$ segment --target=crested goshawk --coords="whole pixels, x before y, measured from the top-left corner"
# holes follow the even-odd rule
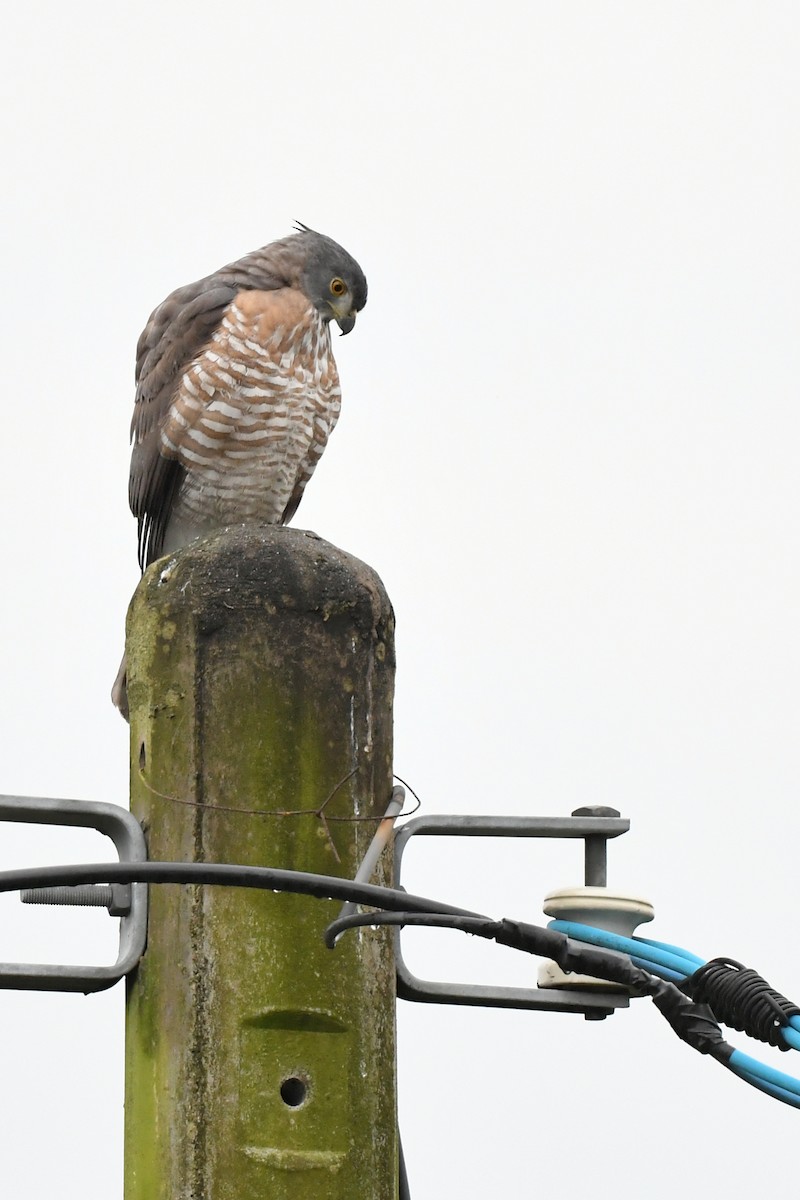
[[[330,322],[335,320],[344,335],[351,331],[367,297],[367,282],[358,263],[333,240],[300,224],[296,233],[272,243],[169,295],[152,313],[137,345],[135,402],[131,430],[133,446],[129,486],[129,504],[138,522],[140,568],[218,528],[234,524],[284,524],[292,518],[340,413],[341,389],[331,349]],[[127,713],[124,659],[111,697]]]

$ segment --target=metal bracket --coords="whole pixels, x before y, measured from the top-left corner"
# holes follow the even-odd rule
[[[106,897],[104,889],[98,889],[96,901],[109,907],[109,911],[121,916],[119,957],[112,966],[0,963],[0,989],[93,992],[109,988],[134,968],[144,952],[147,929],[147,884],[134,882],[130,887],[130,904],[117,892]],[[121,862],[147,862],[147,849],[143,832],[136,818],[128,811],[110,803],[34,797],[0,796],[0,821],[93,828],[112,839]],[[53,889],[50,898],[37,897],[36,902],[64,903],[66,899],[55,894],[65,889]]]
[[[545,838],[581,838],[585,844],[585,875],[587,884],[601,886],[606,885],[606,841],[628,831],[630,823],[615,810],[599,806],[579,809],[570,817],[503,817],[462,815],[412,817],[396,834],[394,842],[395,886],[399,888],[402,859],[409,839],[414,836],[522,837]],[[420,979],[411,972],[402,958],[399,928],[395,935],[398,997],[417,1002],[482,1006],[582,1013],[586,1019],[603,1019],[615,1010],[629,1006],[629,997],[623,992],[507,987],[435,982]]]

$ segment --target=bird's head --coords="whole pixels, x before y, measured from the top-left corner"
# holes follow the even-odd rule
[[[304,293],[319,311],[324,321],[335,320],[344,336],[354,328],[357,313],[365,306],[367,298],[367,282],[359,264],[339,245],[331,239],[297,222],[298,232],[295,237],[304,243],[305,263],[301,273],[301,280]]]

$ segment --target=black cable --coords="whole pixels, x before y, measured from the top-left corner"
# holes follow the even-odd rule
[[[683,991],[698,1003],[705,1003],[711,1008],[717,1020],[729,1027],[746,1033],[756,1039],[786,1051],[791,1048],[780,1032],[789,1022],[789,1018],[800,1014],[800,1008],[774,989],[755,971],[732,959],[719,957],[707,962],[685,980],[681,985]]]
[[[649,974],[620,953],[577,943],[557,931],[510,920],[496,921],[476,913],[403,891],[330,876],[266,867],[226,864],[159,862],[80,864],[0,872],[0,893],[29,888],[117,882],[123,883],[142,882],[216,885],[272,890],[343,900],[393,911],[351,915],[332,923],[325,932],[329,946],[338,932],[357,924],[433,924],[475,934],[518,950],[554,959],[562,970],[593,975],[626,986],[633,994],[649,995],[680,1037],[702,1053],[709,1053],[725,1063],[732,1052],[705,1006],[694,1002],[674,985]]]
[[[265,867],[205,863],[119,862],[73,865],[0,872],[0,893],[28,888],[118,882],[201,884],[273,890],[343,900],[379,908],[378,912],[352,914],[331,923],[326,930],[326,942],[331,946],[340,932],[357,925],[425,925],[455,929],[492,940],[520,951],[553,959],[565,971],[596,976],[624,986],[634,995],[648,995],[679,1037],[701,1053],[708,1054],[727,1067],[734,1050],[723,1038],[710,1007],[691,998],[675,985],[650,974],[621,953],[579,943],[554,930],[509,920],[497,920],[402,891],[330,876]]]
[[[468,913],[446,914],[433,911],[425,912],[403,911],[392,910],[388,912],[376,911],[365,913],[352,913],[335,920],[328,925],[323,935],[326,946],[333,950],[338,939],[347,929],[361,926],[382,925],[411,925],[455,929],[463,932],[484,936],[483,931],[489,925],[495,924],[491,918]]]
[[[554,959],[562,970],[593,975],[625,986],[634,994],[649,995],[680,1037],[699,1050],[726,1062],[733,1050],[724,1040],[705,1006],[696,1004],[674,985],[655,978],[620,953],[579,944],[557,931],[510,920],[495,921],[470,911],[395,889],[324,875],[273,868],[228,864],[156,862],[80,864],[0,872],[0,893],[29,888],[117,882],[141,882],[218,885],[281,891],[342,900],[391,910],[400,916],[389,913],[353,914],[329,925],[326,936],[335,940],[336,932],[355,924],[433,924],[475,934],[519,950]]]
[[[240,887],[304,894],[320,898],[347,900],[363,905],[466,916],[478,915],[457,907],[410,894],[401,889],[392,889],[333,876],[274,868],[229,864],[166,862],[149,861],[77,864],[0,871],[0,893],[43,887],[70,886],[93,883],[130,883],[135,882],[193,884]]]

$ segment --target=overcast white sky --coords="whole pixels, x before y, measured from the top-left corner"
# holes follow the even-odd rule
[[[342,419],[295,521],[371,563],[383,577],[397,612],[396,770],[418,789],[427,812],[566,814],[579,804],[610,803],[632,819],[632,832],[611,848],[610,880],[654,901],[653,937],[748,961],[788,995],[800,996],[796,943],[800,701],[798,502],[800,8],[795,3],[455,3],[163,3],[73,2],[17,5],[5,15],[2,47],[3,275],[0,694],[1,791],[127,802],[127,730],[108,702],[129,597],[137,581],[134,526],[126,501],[134,346],[149,311],[169,291],[282,234],[296,217],[340,240],[364,265],[371,299],[354,335],[335,345],[345,392]],[[414,1199],[552,1193],[566,1200],[747,1194],[795,1179],[798,1114],[758,1094],[680,1044],[646,1001],[600,1025],[565,1016],[399,1006],[401,1120]],[[91,998],[0,992],[0,1186],[4,1196],[122,1199],[123,988]],[[450,902],[536,921],[547,890],[581,880],[577,845],[454,847],[439,841],[409,852],[407,886]],[[407,952],[417,971],[520,982],[535,969],[483,946],[419,939]],[[101,839],[1,829],[0,866],[107,856]],[[47,951],[40,915],[21,915],[16,899],[2,901],[0,961]],[[78,959],[113,925],[102,913],[68,917]]]

